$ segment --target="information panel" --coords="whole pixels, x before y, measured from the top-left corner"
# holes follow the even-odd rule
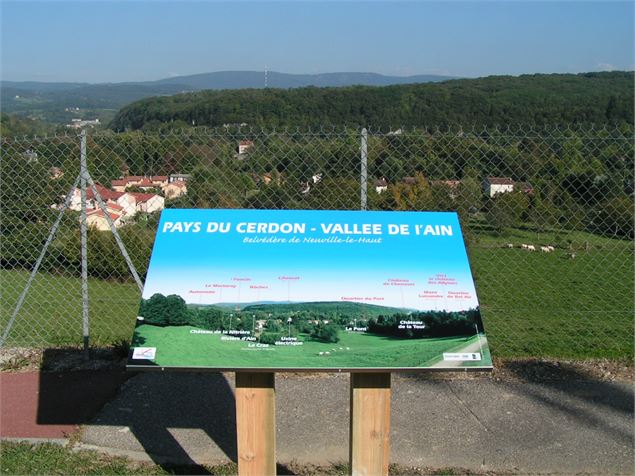
[[[492,363],[468,260],[457,215],[449,212],[390,212],[273,210],[216,210],[170,209],[162,211],[134,333],[128,368],[172,368],[228,370],[358,370],[491,369]]]

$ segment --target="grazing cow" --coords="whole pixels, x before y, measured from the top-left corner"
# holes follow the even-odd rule
[[[569,255],[570,259],[574,259],[576,258],[576,254],[574,253],[572,253]]]
[[[319,352],[319,354],[317,355],[323,356],[324,354],[324,352]]]
[[[326,355],[330,355],[330,353],[331,352],[327,351],[323,353]]]
[[[527,250],[532,251],[536,251],[535,246],[533,245],[527,245]]]
[[[550,251],[550,249],[549,248],[545,246],[541,246],[540,248],[542,252],[549,253]]]
[[[554,246],[548,245],[547,248],[549,248],[550,251],[555,251],[555,250]]]
[[[510,243],[508,243],[507,246],[507,248],[511,248],[510,249],[514,248],[514,245]]]
[[[528,249],[529,247],[529,245],[525,244],[521,244],[521,248],[524,249]]]

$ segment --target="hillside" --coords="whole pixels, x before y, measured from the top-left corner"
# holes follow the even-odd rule
[[[246,123],[252,126],[283,126],[316,127],[327,125],[416,126],[426,125],[473,124],[479,125],[502,124],[560,125],[577,124],[616,124],[633,122],[633,72],[607,72],[599,73],[507,76],[454,80],[437,83],[387,86],[383,87],[359,86],[336,88],[260,89],[208,91],[141,100],[121,109],[110,125],[116,131],[158,127],[163,123],[175,122],[175,126],[181,127],[193,124],[213,127],[228,123]]]
[[[249,88],[265,88],[265,75],[263,71],[222,71],[166,78],[153,81],[91,84],[66,82],[0,81],[1,102],[5,113],[17,114],[57,123],[68,123],[72,117],[81,117],[85,119],[99,118],[103,121],[112,119],[116,110],[129,103],[143,98],[204,90],[238,89]],[[375,86],[440,81],[451,78],[446,76],[424,75],[404,77],[388,76],[371,73],[358,73],[352,72],[317,74],[290,74],[271,71],[267,75],[267,83],[270,88],[293,88],[310,86],[327,87],[337,87],[355,85],[371,85]]]
[[[407,312],[409,310],[391,307],[351,302],[301,302],[293,303],[259,304],[247,306],[241,312],[252,312],[256,311],[275,314],[285,314],[291,312],[311,312],[326,315],[332,314],[358,316],[363,315],[366,317],[376,317],[380,315],[384,315]]]

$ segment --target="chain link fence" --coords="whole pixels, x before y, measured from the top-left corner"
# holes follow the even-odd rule
[[[633,129],[430,129],[377,131],[356,129],[318,130],[257,130],[231,125],[215,130],[195,128],[158,134],[89,132],[85,141],[87,169],[96,187],[88,186],[86,195],[89,325],[91,342],[99,346],[130,339],[140,298],[139,288],[115,238],[120,238],[142,282],[145,276],[160,212],[163,208],[222,208],[380,210],[456,210],[460,215],[486,329],[495,356],[582,357],[632,357],[634,301],[633,226]],[[2,139],[1,155],[0,222],[2,227],[0,323],[6,346],[60,346],[81,344],[83,335],[80,225],[81,195],[79,188],[81,135],[72,134],[55,137]],[[18,304],[57,219],[58,225],[17,313]]]

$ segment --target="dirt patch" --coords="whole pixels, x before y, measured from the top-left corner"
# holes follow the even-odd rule
[[[12,348],[0,348],[0,371],[5,372],[31,371],[40,369],[43,352],[43,349],[19,348],[16,347]]]
[[[57,372],[62,371],[95,370],[124,368],[127,357],[127,350],[117,346],[110,348],[98,348],[90,350],[90,359],[86,359],[83,349],[77,348],[49,349],[7,348],[0,348],[0,371],[8,372],[50,371]]]

